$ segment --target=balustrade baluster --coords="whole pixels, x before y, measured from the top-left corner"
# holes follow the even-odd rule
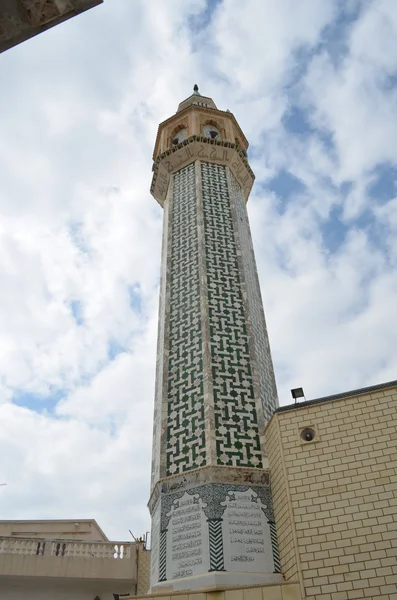
[[[59,558],[71,556],[76,557],[119,559],[126,559],[131,557],[131,544],[116,543],[90,542],[65,542],[61,540],[46,541],[50,545],[48,551],[51,556],[55,556]],[[31,539],[16,539],[4,537],[0,539],[0,554],[11,554],[44,556],[47,543],[43,540]]]

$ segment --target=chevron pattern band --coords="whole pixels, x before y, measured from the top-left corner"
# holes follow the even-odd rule
[[[159,559],[159,581],[166,581],[167,577],[166,576],[166,550],[167,534],[167,530],[161,532],[160,536]]]
[[[209,529],[209,539],[210,561],[210,571],[224,571],[223,545],[222,526],[222,519],[208,519]]]
[[[281,573],[281,567],[279,554],[277,534],[275,522],[269,521],[270,532],[272,549],[273,553],[274,567],[274,573]]]

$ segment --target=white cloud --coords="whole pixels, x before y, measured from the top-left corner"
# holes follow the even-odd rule
[[[9,485],[1,489],[3,518],[64,518],[95,517],[110,537],[127,538],[128,529],[140,534],[149,528],[148,501],[161,235],[161,209],[149,195],[152,150],[158,123],[172,114],[197,81],[203,94],[210,94],[220,108],[233,110],[252,145],[251,162],[258,178],[249,208],[281,402],[289,403],[289,388],[303,385],[309,398],[395,378],[397,337],[393,324],[397,290],[396,199],[380,204],[368,192],[374,167],[385,161],[395,165],[396,107],[390,76],[395,76],[397,27],[393,1],[349,2],[225,0],[207,14],[205,0],[136,2],[122,1],[105,4],[2,55],[0,77],[8,82],[0,99],[0,420],[0,450],[4,457],[0,479]],[[342,7],[351,14],[360,7],[359,19],[347,25],[339,56],[328,38]],[[267,189],[270,180],[287,171],[301,182],[301,190],[288,196]],[[296,105],[313,129],[291,135],[284,121]],[[9,403],[13,392],[35,394],[40,413]],[[48,398],[41,403],[36,394],[51,396],[57,389],[62,398],[55,407]]]
[[[380,2],[371,2],[364,8],[361,18],[351,26],[347,55],[339,57],[337,66],[334,58],[324,49],[322,53],[314,58],[310,66],[305,82],[305,99],[311,108],[310,115],[314,125],[329,132],[335,145],[339,164],[335,176],[336,181],[351,180],[356,181],[377,164],[386,161],[396,162],[397,156],[395,141],[397,132],[396,117],[396,91],[389,78],[396,75],[397,66],[395,33],[397,28],[395,5],[391,2],[385,0]]]

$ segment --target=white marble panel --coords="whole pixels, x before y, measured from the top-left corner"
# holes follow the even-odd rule
[[[170,513],[166,516],[170,516],[167,535],[167,579],[173,579],[187,577],[209,571],[209,555],[208,524],[203,509],[205,505],[198,494],[190,495],[185,493],[181,498],[173,502]]]
[[[270,529],[267,518],[261,507],[265,508],[257,494],[251,488],[246,491],[234,491],[228,493],[226,500],[223,504],[226,508],[223,517],[223,524],[224,566],[227,571],[237,571],[270,573],[274,572],[274,566],[271,542]]]

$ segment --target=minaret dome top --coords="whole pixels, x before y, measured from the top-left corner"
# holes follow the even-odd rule
[[[200,95],[198,84],[194,84],[193,90],[193,94],[179,104],[177,112],[179,112],[184,109],[191,105],[197,105],[206,108],[218,109],[217,108],[214,102],[211,98]]]

